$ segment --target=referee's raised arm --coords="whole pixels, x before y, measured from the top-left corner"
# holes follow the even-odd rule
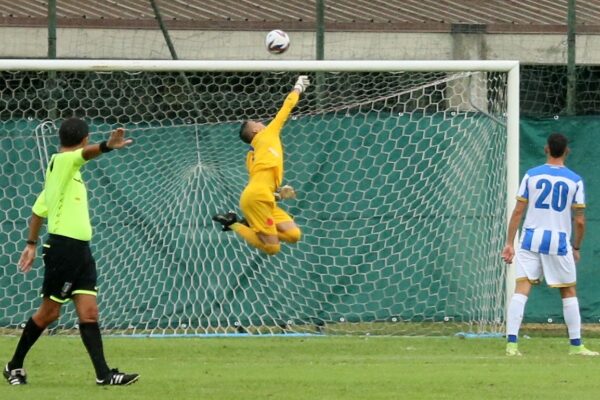
[[[110,137],[108,141],[104,141],[98,144],[91,144],[84,146],[82,153],[82,157],[86,160],[90,160],[95,158],[99,156],[103,153],[109,152],[115,149],[120,149],[129,145],[134,141],[131,139],[125,139],[125,130],[122,128],[118,128],[112,132]]]

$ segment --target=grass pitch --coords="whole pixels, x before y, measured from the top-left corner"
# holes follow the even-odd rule
[[[99,387],[95,386],[92,366],[78,337],[43,336],[35,346],[26,362],[29,384],[22,387],[12,387],[5,383],[0,384],[0,399],[87,399],[167,400],[190,399],[405,399],[600,399],[600,358],[577,358],[568,356],[567,340],[563,338],[544,338],[522,339],[520,347],[524,357],[510,359],[503,355],[504,341],[500,339],[480,339],[388,337],[328,337],[280,338],[276,337],[153,339],[105,338],[105,349],[110,364],[128,372],[140,372],[140,382],[128,387]],[[0,350],[2,365],[10,357],[18,337],[0,336]],[[592,349],[600,349],[600,339],[590,339],[585,343]]]

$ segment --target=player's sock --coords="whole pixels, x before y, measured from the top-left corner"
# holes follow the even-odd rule
[[[295,243],[299,241],[301,237],[301,230],[298,228],[294,228],[288,230],[284,232],[278,232],[278,236],[281,241],[284,241],[290,243]]]
[[[567,324],[569,338],[572,345],[577,346],[581,345],[581,319],[578,301],[577,297],[562,298],[563,306],[563,313],[566,326]]]
[[[523,317],[525,306],[528,298],[524,295],[518,293],[514,293],[512,297],[508,309],[506,326],[507,324],[506,332],[508,341],[514,340],[516,342]]]
[[[280,244],[265,244],[260,238],[255,231],[247,226],[240,223],[234,223],[228,227],[244,239],[248,243],[252,246],[270,255],[276,254],[280,249]]]
[[[26,355],[30,349],[38,339],[42,333],[46,328],[41,328],[30,318],[27,322],[21,336],[14,354],[12,360],[8,363],[8,367],[10,370],[22,368],[24,361]]]
[[[92,323],[80,323],[79,326],[80,335],[91,359],[98,379],[104,379],[109,374],[110,370],[107,364],[104,356],[102,340],[99,326],[97,322]]]

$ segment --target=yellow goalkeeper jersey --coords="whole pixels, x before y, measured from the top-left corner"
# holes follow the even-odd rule
[[[261,183],[270,186],[270,190],[275,190],[282,184],[284,169],[284,163],[283,150],[280,137],[280,133],[283,126],[299,99],[299,95],[296,91],[292,91],[286,98],[281,108],[274,119],[261,131],[256,134],[251,143],[251,150],[247,153],[246,164],[250,179],[250,183]]]

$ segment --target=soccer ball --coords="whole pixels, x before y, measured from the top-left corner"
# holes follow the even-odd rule
[[[289,35],[288,37],[287,33],[281,30],[273,30],[268,33],[265,40],[266,47],[269,52],[273,54],[280,54],[284,52],[289,48],[290,42]]]

